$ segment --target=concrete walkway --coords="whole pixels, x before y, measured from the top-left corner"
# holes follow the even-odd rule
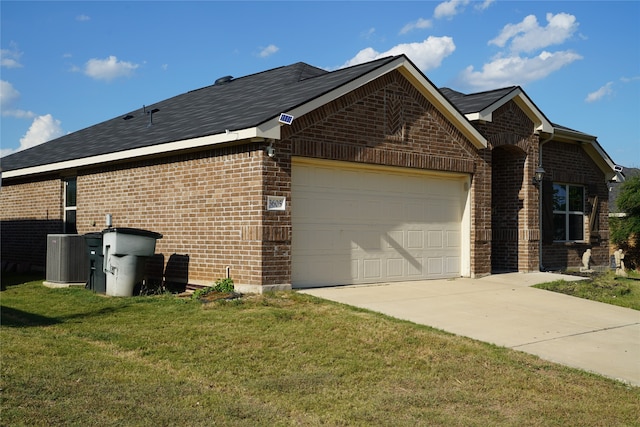
[[[640,386],[640,311],[610,305],[529,287],[535,284],[561,279],[581,280],[577,277],[548,273],[508,273],[476,279],[462,278],[447,280],[436,280],[304,289],[299,292],[342,303],[367,309],[416,323],[426,325],[459,335],[533,354],[550,361],[581,369]]]

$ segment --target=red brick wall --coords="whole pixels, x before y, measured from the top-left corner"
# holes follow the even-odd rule
[[[263,178],[264,198],[265,204],[268,196],[285,196],[287,205],[285,211],[270,211],[263,209],[261,237],[262,237],[262,284],[267,285],[291,285],[291,212],[289,204],[291,200],[291,181],[290,154],[284,151],[281,144],[277,144],[277,155],[273,158],[265,157]]]
[[[22,269],[30,268],[35,270],[44,271],[46,260],[46,238],[47,234],[63,233],[63,181],[58,178],[42,178],[29,182],[20,181],[11,183],[4,181],[0,193],[0,217],[1,257],[3,265],[9,263]]]
[[[490,199],[491,172],[480,152],[398,72],[393,72],[301,117],[295,119],[292,126],[283,128],[283,139],[275,143],[281,175],[290,176],[290,156],[298,156],[453,172],[473,174],[471,205],[472,229],[489,230],[488,234],[481,231],[472,235],[471,254],[471,269],[473,275],[481,275],[490,273],[491,248],[490,243]]]
[[[597,212],[599,224],[599,238],[589,241],[587,228],[585,228],[585,238],[587,242],[564,243],[560,242],[543,245],[543,264],[546,269],[561,269],[581,266],[581,258],[586,249],[592,249],[592,265],[609,265],[608,206],[608,190],[604,175],[593,161],[579,144],[564,143],[553,141],[542,146],[543,166],[546,172],[545,178],[554,182],[568,184],[585,185],[587,197],[592,192],[598,195],[598,207]],[[586,209],[591,211],[590,204],[594,198],[589,197]]]
[[[518,271],[520,258],[519,241],[519,229],[523,226],[520,214],[524,206],[524,201],[520,194],[522,189],[526,154],[518,148],[510,149],[503,147],[493,149],[493,160],[492,179],[493,184],[492,195],[493,204],[492,209],[492,270],[497,271]]]
[[[492,271],[531,271],[539,269],[538,249],[539,245],[538,189],[530,183],[538,163],[538,136],[534,132],[534,123],[512,100],[493,111],[491,122],[477,123],[478,128],[488,140],[491,151],[491,169],[492,173],[491,196],[492,215],[491,222],[492,248]]]
[[[276,158],[267,158],[263,150],[267,143],[216,150],[189,155],[81,170],[77,178],[77,225],[79,233],[102,230],[106,213],[112,214],[114,226],[138,227],[161,233],[165,236],[158,243],[156,252],[164,256],[164,264],[168,264],[172,255],[187,256],[189,282],[210,283],[225,275],[227,265],[236,283],[254,285],[290,284],[291,270],[291,211],[266,211],[263,207],[269,194],[291,197],[291,155],[304,156],[466,173],[471,174],[482,161],[469,141],[459,132],[398,73],[394,72],[312,112],[295,120],[293,126],[283,128],[283,140],[275,142]],[[473,247],[472,251],[486,261],[473,263],[486,269],[490,253]],[[472,221],[477,222],[476,209],[489,209],[478,205],[478,199],[474,195]],[[62,201],[58,199],[57,208],[60,212]]]
[[[179,271],[166,271],[167,276],[184,276],[186,272],[181,270],[188,267],[188,278],[191,283],[210,284],[226,275],[226,268],[229,267],[231,276],[237,284],[262,284],[261,244],[260,236],[256,234],[262,224],[262,172],[263,152],[255,146],[238,146],[193,154],[140,162],[106,168],[82,171],[78,176],[78,232],[84,233],[103,229],[105,213],[112,213],[113,227],[134,227],[162,233],[164,237],[157,242],[156,253],[164,255],[164,264],[169,264],[172,258],[181,260],[176,267]]]

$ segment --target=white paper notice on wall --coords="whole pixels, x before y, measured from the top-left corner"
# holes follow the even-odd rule
[[[267,210],[272,211],[281,211],[285,210],[286,200],[287,199],[283,196],[268,196],[267,201]]]

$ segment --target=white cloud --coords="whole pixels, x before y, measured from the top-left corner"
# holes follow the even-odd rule
[[[451,37],[438,37],[430,36],[422,42],[418,43],[398,44],[385,52],[380,53],[370,47],[364,49],[357,53],[355,57],[343,64],[341,68],[355,65],[385,57],[405,54],[415,63],[417,67],[423,71],[436,68],[441,64],[442,60],[453,53],[456,47]]]
[[[130,62],[120,61],[114,56],[110,56],[105,59],[90,59],[85,65],[84,73],[88,76],[98,80],[110,81],[116,78],[123,77],[130,77],[139,66],[138,64],[134,64]]]
[[[61,122],[53,118],[51,114],[36,117],[26,133],[20,140],[20,148],[17,150],[23,150],[35,146],[64,135],[64,133],[61,127]]]
[[[4,80],[0,80],[0,105],[1,115],[5,117],[26,118],[32,118],[36,115],[32,112],[13,108],[14,104],[20,99],[20,93],[14,88],[12,84]]]
[[[504,47],[511,39],[510,50],[514,52],[531,52],[548,47],[548,46],[562,44],[575,33],[579,25],[576,21],[575,16],[565,13],[559,13],[555,15],[551,13],[547,13],[546,17],[547,23],[547,27],[541,27],[534,15],[529,15],[520,22],[516,24],[507,24],[498,36],[487,43],[500,47]]]
[[[279,49],[278,47],[272,44],[270,44],[270,45],[262,49],[259,54],[259,57],[264,58],[268,57],[276,53]]]
[[[437,5],[434,11],[434,17],[437,19],[447,18],[451,18],[462,11],[458,8],[464,8],[469,2],[469,0],[450,0],[441,3]]]
[[[640,80],[640,76],[636,76],[632,77],[621,77],[620,80],[625,83],[629,83],[631,82]]]
[[[478,10],[486,10],[490,5],[494,3],[495,0],[484,0],[483,2],[476,5],[475,8]]]
[[[7,68],[18,68],[22,67],[20,60],[22,53],[18,49],[16,43],[10,43],[11,49],[0,49],[0,66]]]
[[[419,29],[424,29],[431,28],[432,24],[432,21],[427,19],[419,18],[417,21],[408,23],[400,30],[400,34],[405,34],[414,30]]]
[[[481,71],[474,71],[473,66],[469,66],[462,72],[461,77],[465,84],[477,90],[485,90],[514,85],[521,85],[544,78],[553,72],[582,58],[579,54],[569,51],[561,51],[552,53],[544,51],[537,56],[531,58],[518,56],[498,57],[491,62],[484,64]]]
[[[546,13],[547,26],[541,27],[534,15],[528,15],[519,23],[505,25],[498,36],[487,43],[504,49],[491,60],[483,65],[481,71],[476,71],[473,66],[468,66],[460,75],[463,85],[480,90],[491,89],[513,85],[523,85],[546,77],[552,73],[582,58],[579,54],[569,50],[551,52],[543,49],[553,45],[559,45],[567,41],[577,30],[579,25],[574,16],[566,13]]]
[[[77,16],[76,15],[76,20],[80,22],[85,22],[90,20],[91,18],[88,16],[84,14],[82,14]]]
[[[613,93],[612,85],[613,87],[613,82],[609,82],[597,90],[593,92],[589,93],[585,99],[585,102],[590,103],[600,100],[605,97]]]
[[[0,106],[3,110],[14,103],[20,97],[20,93],[14,88],[12,84],[4,80],[0,80]]]
[[[371,28],[361,33],[361,37],[365,39],[368,39],[373,36],[376,30],[374,27]]]
[[[0,148],[0,158],[1,158],[14,153],[15,151],[14,149]]]

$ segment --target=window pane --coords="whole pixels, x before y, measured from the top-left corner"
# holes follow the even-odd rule
[[[584,219],[583,215],[569,215],[569,240],[583,240],[584,236]]]
[[[65,213],[65,217],[64,232],[70,234],[77,234],[76,219],[76,211],[74,210],[66,210]]]
[[[71,179],[65,182],[65,207],[72,207],[76,206],[76,179]]]
[[[584,206],[584,192],[583,187],[569,186],[569,210],[575,212],[583,212]]]
[[[563,241],[567,239],[566,234],[566,215],[562,214],[553,214],[554,230],[554,240],[559,240]]]
[[[566,211],[566,186],[557,184],[553,184],[553,206],[554,211]]]

